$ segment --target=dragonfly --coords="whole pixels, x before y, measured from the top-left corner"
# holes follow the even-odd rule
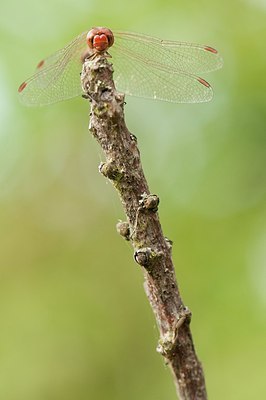
[[[19,86],[18,91],[21,102],[29,106],[42,106],[73,98],[84,94],[81,84],[80,75],[85,58],[92,58],[98,55],[105,55],[109,57],[114,69],[114,81],[117,90],[127,95],[178,103],[197,103],[210,101],[213,96],[211,85],[199,75],[222,68],[223,62],[222,58],[216,49],[210,46],[161,39],[142,34],[123,31],[112,31],[107,28],[97,27],[82,33],[63,48],[38,63],[35,74]]]

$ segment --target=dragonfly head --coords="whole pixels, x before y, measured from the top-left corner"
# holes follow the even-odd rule
[[[88,33],[86,38],[88,46],[90,49],[94,49],[97,53],[101,53],[108,50],[108,48],[112,46],[114,42],[114,37],[112,32],[110,29],[101,27],[95,27],[97,28],[92,28]]]

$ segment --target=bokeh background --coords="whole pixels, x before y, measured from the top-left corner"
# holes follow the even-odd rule
[[[224,57],[224,68],[205,77],[213,85],[215,94],[212,103],[195,105],[179,105],[127,97],[126,116],[128,127],[138,138],[144,169],[152,191],[160,196],[160,216],[165,235],[174,241],[173,255],[178,279],[184,302],[193,311],[192,328],[196,348],[205,370],[209,398],[217,400],[266,399],[265,367],[266,309],[266,64],[266,0],[198,1],[143,1],[47,0],[43,2],[10,0],[1,4],[0,115],[0,398],[4,400],[89,400],[177,399],[169,371],[155,350],[159,333],[143,290],[141,269],[133,262],[132,248],[116,234],[115,223],[124,217],[118,198],[111,185],[98,172],[98,165],[103,158],[98,146],[88,132],[88,103],[80,98],[42,108],[25,108],[17,100],[17,87],[33,70],[38,61],[66,44],[82,31],[98,25],[149,34],[167,39],[204,43],[218,48]]]

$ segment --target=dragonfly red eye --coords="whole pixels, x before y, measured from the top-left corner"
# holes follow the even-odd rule
[[[27,85],[27,84],[28,83],[24,82],[19,86],[18,91],[19,93],[23,91]]]
[[[89,31],[87,35],[87,43],[89,47],[89,48],[94,49],[98,52],[103,52],[113,45],[114,41],[114,37],[112,32],[110,29],[101,27],[99,28],[94,28]]]
[[[106,50],[108,47],[108,38],[103,34],[99,35],[95,35],[93,39],[93,46],[96,50],[101,51]]]

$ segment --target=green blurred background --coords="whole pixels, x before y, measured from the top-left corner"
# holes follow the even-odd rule
[[[158,335],[153,316],[143,290],[142,272],[134,262],[130,246],[114,230],[116,222],[124,217],[118,198],[111,185],[98,172],[98,165],[103,158],[99,148],[88,132],[88,104],[80,98],[43,108],[26,108],[18,103],[17,86],[31,74],[38,61],[66,44],[82,31],[98,25],[149,34],[167,39],[204,43],[218,48],[224,57],[224,68],[205,77],[214,86],[214,98],[211,103],[196,105],[178,105],[127,97],[126,116],[129,129],[138,137],[144,167],[151,191],[161,196],[160,215],[165,235],[174,241],[173,254],[177,276],[184,302],[193,311],[192,328],[196,349],[205,369],[209,398],[217,400],[266,399],[265,367],[266,309],[266,54],[266,0],[221,1],[142,1],[48,0],[44,2],[10,0],[1,6],[0,102],[1,106],[0,151],[0,398],[4,400],[54,400],[121,399],[169,400],[177,398],[171,376],[161,357],[155,351]]]

